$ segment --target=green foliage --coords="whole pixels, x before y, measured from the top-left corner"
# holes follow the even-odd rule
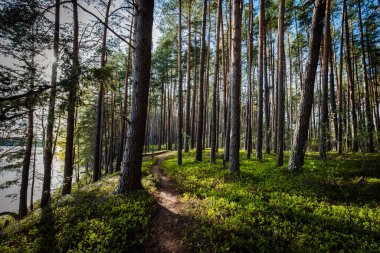
[[[380,187],[379,154],[368,155],[364,160],[359,155],[351,154],[341,155],[331,154],[328,162],[317,161],[317,153],[307,153],[303,174],[297,175],[289,173],[285,167],[275,167],[275,155],[267,155],[262,161],[245,159],[245,155],[241,152],[241,175],[230,176],[219,159],[216,165],[210,165],[206,155],[203,163],[194,163],[193,152],[184,155],[183,166],[177,166],[175,157],[166,161],[164,166],[169,175],[177,181],[179,188],[184,194],[184,201],[192,207],[185,211],[194,220],[186,233],[186,240],[192,251],[209,252],[290,252],[316,252],[342,251],[377,252],[380,247],[380,198],[378,194]]]
[[[147,229],[150,221],[153,202],[153,198],[144,190],[133,192],[127,195],[114,194],[118,178],[118,175],[112,175],[97,183],[89,185],[69,196],[54,201],[51,208],[35,211],[25,219],[9,224],[0,234],[0,252],[121,252],[138,251],[147,237]],[[148,171],[155,159],[150,159],[143,163],[144,186],[149,190],[152,186],[152,177],[147,177]]]

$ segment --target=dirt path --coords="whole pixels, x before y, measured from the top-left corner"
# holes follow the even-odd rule
[[[157,210],[155,213],[151,223],[151,227],[149,231],[149,237],[145,248],[145,252],[186,252],[183,243],[183,233],[186,226],[186,219],[181,214],[182,209],[184,208],[184,204],[179,201],[179,195],[176,189],[175,184],[171,179],[167,177],[161,166],[166,157],[172,154],[171,152],[159,155],[157,157],[156,163],[152,166],[151,171],[159,180],[156,191],[154,195],[157,201]]]

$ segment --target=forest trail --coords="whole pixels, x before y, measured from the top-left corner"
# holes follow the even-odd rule
[[[183,233],[187,224],[187,219],[180,214],[184,207],[184,204],[179,201],[180,196],[176,189],[176,185],[174,181],[167,177],[161,166],[166,157],[174,153],[172,151],[164,154],[158,155],[155,163],[151,168],[151,172],[159,181],[154,196],[157,202],[157,208],[154,214],[149,231],[148,239],[145,247],[145,252],[187,252],[183,244]]]

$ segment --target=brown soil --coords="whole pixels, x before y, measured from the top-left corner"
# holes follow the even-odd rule
[[[187,219],[181,215],[185,205],[179,201],[180,196],[176,189],[176,186],[174,181],[167,177],[161,166],[166,157],[173,153],[158,154],[156,162],[151,169],[151,173],[159,179],[156,192],[154,194],[157,202],[157,206],[151,224],[149,231],[149,235],[144,252],[187,252],[184,245],[183,238],[183,234],[187,224]]]

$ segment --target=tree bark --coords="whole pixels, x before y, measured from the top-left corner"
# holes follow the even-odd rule
[[[258,110],[257,127],[256,154],[256,158],[262,159],[262,155],[263,123],[263,56],[264,50],[263,45],[264,47],[265,21],[265,0],[260,0],[260,13],[259,20],[260,28],[259,32],[260,36],[259,41],[259,54],[258,63],[259,67],[258,72]]]
[[[135,13],[136,17],[134,25],[135,37],[135,48],[133,52],[132,79],[132,100],[131,123],[128,129],[128,137],[126,145],[124,164],[122,171],[121,171],[117,189],[117,193],[125,193],[131,190],[142,188],[141,181],[141,171],[143,147],[145,135],[150,80],[151,60],[152,37],[153,15],[154,1],[142,0],[137,3]]]
[[[98,95],[96,114],[96,123],[94,145],[94,154],[93,177],[93,182],[100,180],[101,161],[102,143],[101,139],[103,132],[102,125],[104,114],[103,116],[104,98],[104,81],[101,79]],[[104,68],[106,64],[106,58],[107,36],[107,31],[109,15],[110,8],[112,0],[109,0],[106,9],[104,25],[103,31],[101,55],[101,68]]]
[[[177,143],[177,161],[178,165],[182,165],[182,159],[183,137],[183,100],[182,79],[182,26],[182,21],[181,23],[182,17],[182,0],[179,0],[179,13],[178,34],[178,123],[177,134],[178,138]]]
[[[187,89],[186,110],[186,127],[185,142],[185,146],[184,150],[185,152],[189,152],[189,146],[191,130],[190,119],[190,111],[191,91],[191,7],[192,1],[188,0],[188,15],[187,19],[188,35],[188,39],[187,44],[188,42],[187,53]]]
[[[196,161],[200,162],[201,160],[202,162],[202,152],[203,146],[202,144],[203,140],[203,128],[204,116],[203,118],[204,110],[204,77],[205,59],[206,47],[205,42],[206,24],[207,4],[207,0],[203,0],[203,7],[202,28],[201,47],[200,66],[199,89],[199,103],[198,110],[199,108],[198,119],[197,139],[196,152]]]
[[[305,148],[308,132],[313,99],[314,85],[320,50],[321,40],[323,29],[323,22],[325,11],[325,0],[316,0],[314,4],[312,23],[310,34],[308,50],[308,59],[306,64],[305,75],[303,84],[297,124],[293,139],[293,145],[288,166],[288,170],[293,171],[299,171],[303,165]]]
[[[239,173],[240,171],[239,153],[240,147],[240,114],[241,110],[240,106],[241,92],[241,33],[242,19],[241,0],[234,0],[233,3],[232,33],[231,62],[230,68],[231,96],[231,117],[230,142],[230,146],[229,161],[230,159],[229,169],[231,173]]]
[[[344,28],[345,10],[343,7],[342,9],[341,23],[340,32],[340,44],[339,61],[340,59],[339,66],[339,80],[338,85],[339,83],[338,94],[338,128],[337,145],[337,149],[339,154],[343,154],[343,44]]]
[[[51,182],[52,166],[53,154],[53,136],[55,117],[55,102],[56,96],[57,74],[59,54],[59,42],[60,20],[60,0],[55,0],[55,22],[54,27],[53,50],[54,58],[55,60],[52,66],[51,87],[49,98],[49,106],[47,119],[46,134],[46,143],[44,149],[44,172],[42,193],[41,198],[41,202],[40,206],[45,207],[49,204],[50,200]]]
[[[66,140],[65,154],[64,173],[64,179],[63,184],[62,195],[70,194],[71,192],[73,169],[73,151],[75,123],[75,111],[77,96],[77,88],[79,81],[79,24],[78,17],[77,0],[72,0],[73,8],[73,21],[74,25],[73,32],[73,59],[72,80],[69,85],[69,92],[67,109]]]
[[[218,93],[217,91],[219,71],[219,39],[221,22],[222,8],[222,0],[218,0],[217,19],[216,23],[215,46],[215,56],[214,71],[213,88],[212,111],[211,145],[210,161],[213,165],[216,161],[217,138],[217,99]]]
[[[285,58],[284,35],[284,20],[285,4],[285,0],[280,0],[279,10],[278,25],[278,46],[279,44],[278,51],[279,51],[278,58],[278,86],[277,84],[278,94],[277,113],[278,117],[277,122],[277,153],[276,166],[282,166],[283,164],[284,134],[285,110],[284,106],[285,98],[284,90],[285,84],[284,76],[285,77]]]
[[[327,158],[328,141],[329,129],[328,102],[328,75],[329,63],[330,41],[330,0],[326,0],[325,21],[325,31],[323,44],[322,75],[322,87],[321,110],[321,122],[320,124],[321,134],[319,146],[319,158],[323,160]]]
[[[358,8],[359,23],[360,37],[361,50],[362,68],[363,75],[365,87],[365,106],[366,118],[367,118],[366,122],[367,124],[366,128],[368,137],[367,144],[367,150],[371,153],[375,151],[373,140],[373,122],[371,109],[370,98],[369,83],[367,73],[366,55],[365,52],[364,39],[363,28],[361,12],[361,7],[360,0],[356,0]]]

